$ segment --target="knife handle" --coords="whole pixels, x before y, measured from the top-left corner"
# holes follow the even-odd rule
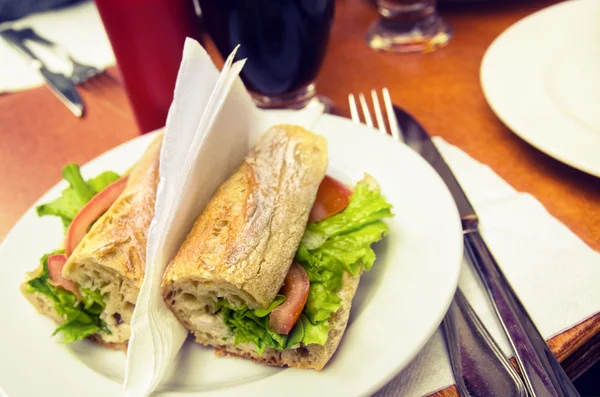
[[[498,266],[481,235],[477,230],[467,230],[464,237],[466,253],[483,282],[498,317],[510,342],[527,388],[532,397],[563,396],[579,396],[579,394],[563,370]]]
[[[0,32],[0,36],[4,38],[9,44],[23,55],[28,58],[32,67],[37,70],[42,69],[43,65],[41,61],[24,43],[18,32],[12,29],[6,29],[1,31]]]
[[[516,371],[505,357],[471,307],[461,291],[457,289],[455,296],[445,317],[442,324],[453,373],[460,396],[483,397],[504,397],[508,396],[521,397],[527,397],[527,392],[524,385]]]

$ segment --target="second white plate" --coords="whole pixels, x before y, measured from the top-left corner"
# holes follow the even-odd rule
[[[558,160],[585,172],[600,177],[600,25],[600,0],[571,0],[544,9],[521,20],[502,33],[487,50],[481,65],[481,82],[485,97],[493,110],[504,123],[525,141]]]

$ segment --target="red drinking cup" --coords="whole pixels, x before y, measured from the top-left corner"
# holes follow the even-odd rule
[[[173,95],[186,37],[191,37],[201,42],[202,29],[199,16],[195,10],[193,0],[96,0],[95,2],[112,47],[123,82],[139,128],[141,133],[149,132],[164,126]]]

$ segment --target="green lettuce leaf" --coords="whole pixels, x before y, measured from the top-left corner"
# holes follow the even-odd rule
[[[381,219],[394,216],[391,211],[392,205],[386,201],[385,197],[381,195],[379,187],[374,179],[367,174],[364,179],[357,184],[354,191],[349,200],[349,205],[344,211],[318,222],[312,223],[308,225],[302,240],[302,242],[309,250],[316,249],[331,237],[348,233],[360,229],[364,226]]]
[[[314,325],[305,314],[301,314],[290,334],[285,349],[290,348],[300,343],[305,345],[314,344],[324,345],[328,339],[329,323],[327,320],[316,322]]]
[[[305,233],[301,244],[295,256],[296,261],[301,264],[309,276],[310,286],[308,298],[303,312],[309,322],[304,324],[304,335],[302,343],[306,344],[315,343],[324,344],[327,339],[328,327],[328,318],[341,307],[341,299],[337,295],[342,285],[344,271],[356,276],[363,270],[367,271],[372,267],[376,257],[371,245],[387,235],[388,227],[381,219],[392,216],[391,206],[381,194],[378,185],[371,177],[367,176],[361,181],[356,186],[347,208],[340,213],[316,223],[309,224]],[[312,327],[307,327],[309,323]]]
[[[88,180],[87,183],[96,194],[103,190],[103,189],[120,178],[120,175],[112,171],[105,171],[97,176]]]
[[[268,346],[280,350],[285,348],[287,341],[287,336],[278,334],[270,330],[268,326],[269,322],[269,313],[285,301],[285,296],[278,294],[274,300],[268,308],[251,310],[244,306],[236,308],[231,306],[228,302],[222,299],[217,302],[214,312],[222,314],[224,323],[231,329],[235,336],[234,342],[236,345],[240,343],[253,343],[260,356]]]
[[[69,183],[69,187],[62,191],[61,196],[51,202],[39,205],[36,209],[38,216],[46,216],[50,215],[60,217],[66,230],[73,219],[81,209],[92,197],[111,183],[119,179],[119,175],[111,171],[105,172],[87,181],[85,181],[81,175],[79,166],[76,164],[68,164],[63,168],[62,173],[63,178]]]
[[[320,254],[333,260],[342,265],[349,272],[354,275],[358,275],[360,269],[369,270],[375,261],[376,257],[371,245],[379,240],[386,235],[389,229],[387,224],[382,221],[376,221],[362,227],[362,228],[343,235],[339,235],[331,238],[324,243],[318,248],[313,250],[313,254]]]
[[[324,345],[328,338],[329,328],[329,324],[328,320],[319,321],[314,324],[305,316],[301,316],[300,320],[304,328],[304,336],[301,342],[305,345],[316,344],[320,345]]]
[[[49,282],[48,257],[53,254],[63,252],[62,250],[58,250],[45,255],[41,258],[42,272],[38,277],[29,281],[29,292],[38,292],[47,296],[53,300],[55,309],[58,315],[64,317],[65,321],[56,329],[52,335],[62,332],[63,338],[61,343],[69,343],[86,338],[88,336],[101,331],[110,333],[106,325],[99,317],[100,314],[104,308],[105,304],[100,293],[96,291],[92,291],[85,289],[81,289],[82,301],[78,302],[76,296],[72,293],[61,288],[55,287]]]
[[[300,317],[294,326],[288,337],[286,344],[285,349],[287,349],[293,346],[302,342],[305,335],[305,331],[303,323],[301,320],[302,317],[306,317],[301,313]]]
[[[305,345],[315,344],[324,345],[328,339],[329,327],[329,318],[341,307],[341,298],[336,295],[341,288],[345,271],[355,276],[372,268],[376,256],[371,246],[388,233],[388,227],[381,219],[393,216],[391,211],[392,207],[381,194],[379,187],[372,177],[366,176],[356,187],[345,210],[329,218],[308,225],[294,259],[306,270],[310,283],[308,298],[302,313],[288,336],[276,334],[268,328],[269,315],[274,308],[280,305],[285,297],[279,295],[269,308],[262,310],[250,310],[245,307],[234,308],[221,299],[217,304],[214,312],[221,312],[226,325],[231,329],[235,336],[235,343],[253,343],[260,356],[268,346],[281,351],[301,343]]]
[[[319,282],[311,283],[308,296],[304,310],[305,313],[313,323],[326,320],[341,307],[341,299],[334,293],[338,290],[329,290],[324,284]]]
[[[99,291],[94,291],[84,288],[80,288],[80,292],[85,309],[90,313],[100,315],[105,308],[105,304],[102,296]]]
[[[254,315],[260,318],[264,317],[270,314],[274,309],[286,301],[286,297],[283,295],[278,294],[274,300],[269,306],[268,308],[264,309],[256,309],[252,311],[253,315]]]

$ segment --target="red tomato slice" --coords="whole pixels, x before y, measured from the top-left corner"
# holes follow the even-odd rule
[[[125,188],[128,177],[125,176],[109,185],[93,197],[79,212],[74,218],[67,231],[64,244],[66,257],[70,256],[76,247],[86,234],[91,224],[103,214],[121,194]]]
[[[287,275],[280,293],[286,296],[286,301],[282,304],[273,310],[270,314],[269,328],[275,332],[286,335],[291,331],[303,309],[307,299],[309,290],[309,279],[307,274],[303,267],[294,261]]]
[[[62,270],[67,260],[66,255],[62,254],[51,255],[48,259],[48,264],[49,276],[51,281],[54,286],[62,288],[75,294],[79,300],[80,294],[77,285],[72,281],[62,277]]]
[[[336,214],[344,210],[349,205],[349,198],[353,192],[349,188],[339,181],[331,177],[326,175],[319,187],[314,205],[309,216],[309,222],[316,222]]]

